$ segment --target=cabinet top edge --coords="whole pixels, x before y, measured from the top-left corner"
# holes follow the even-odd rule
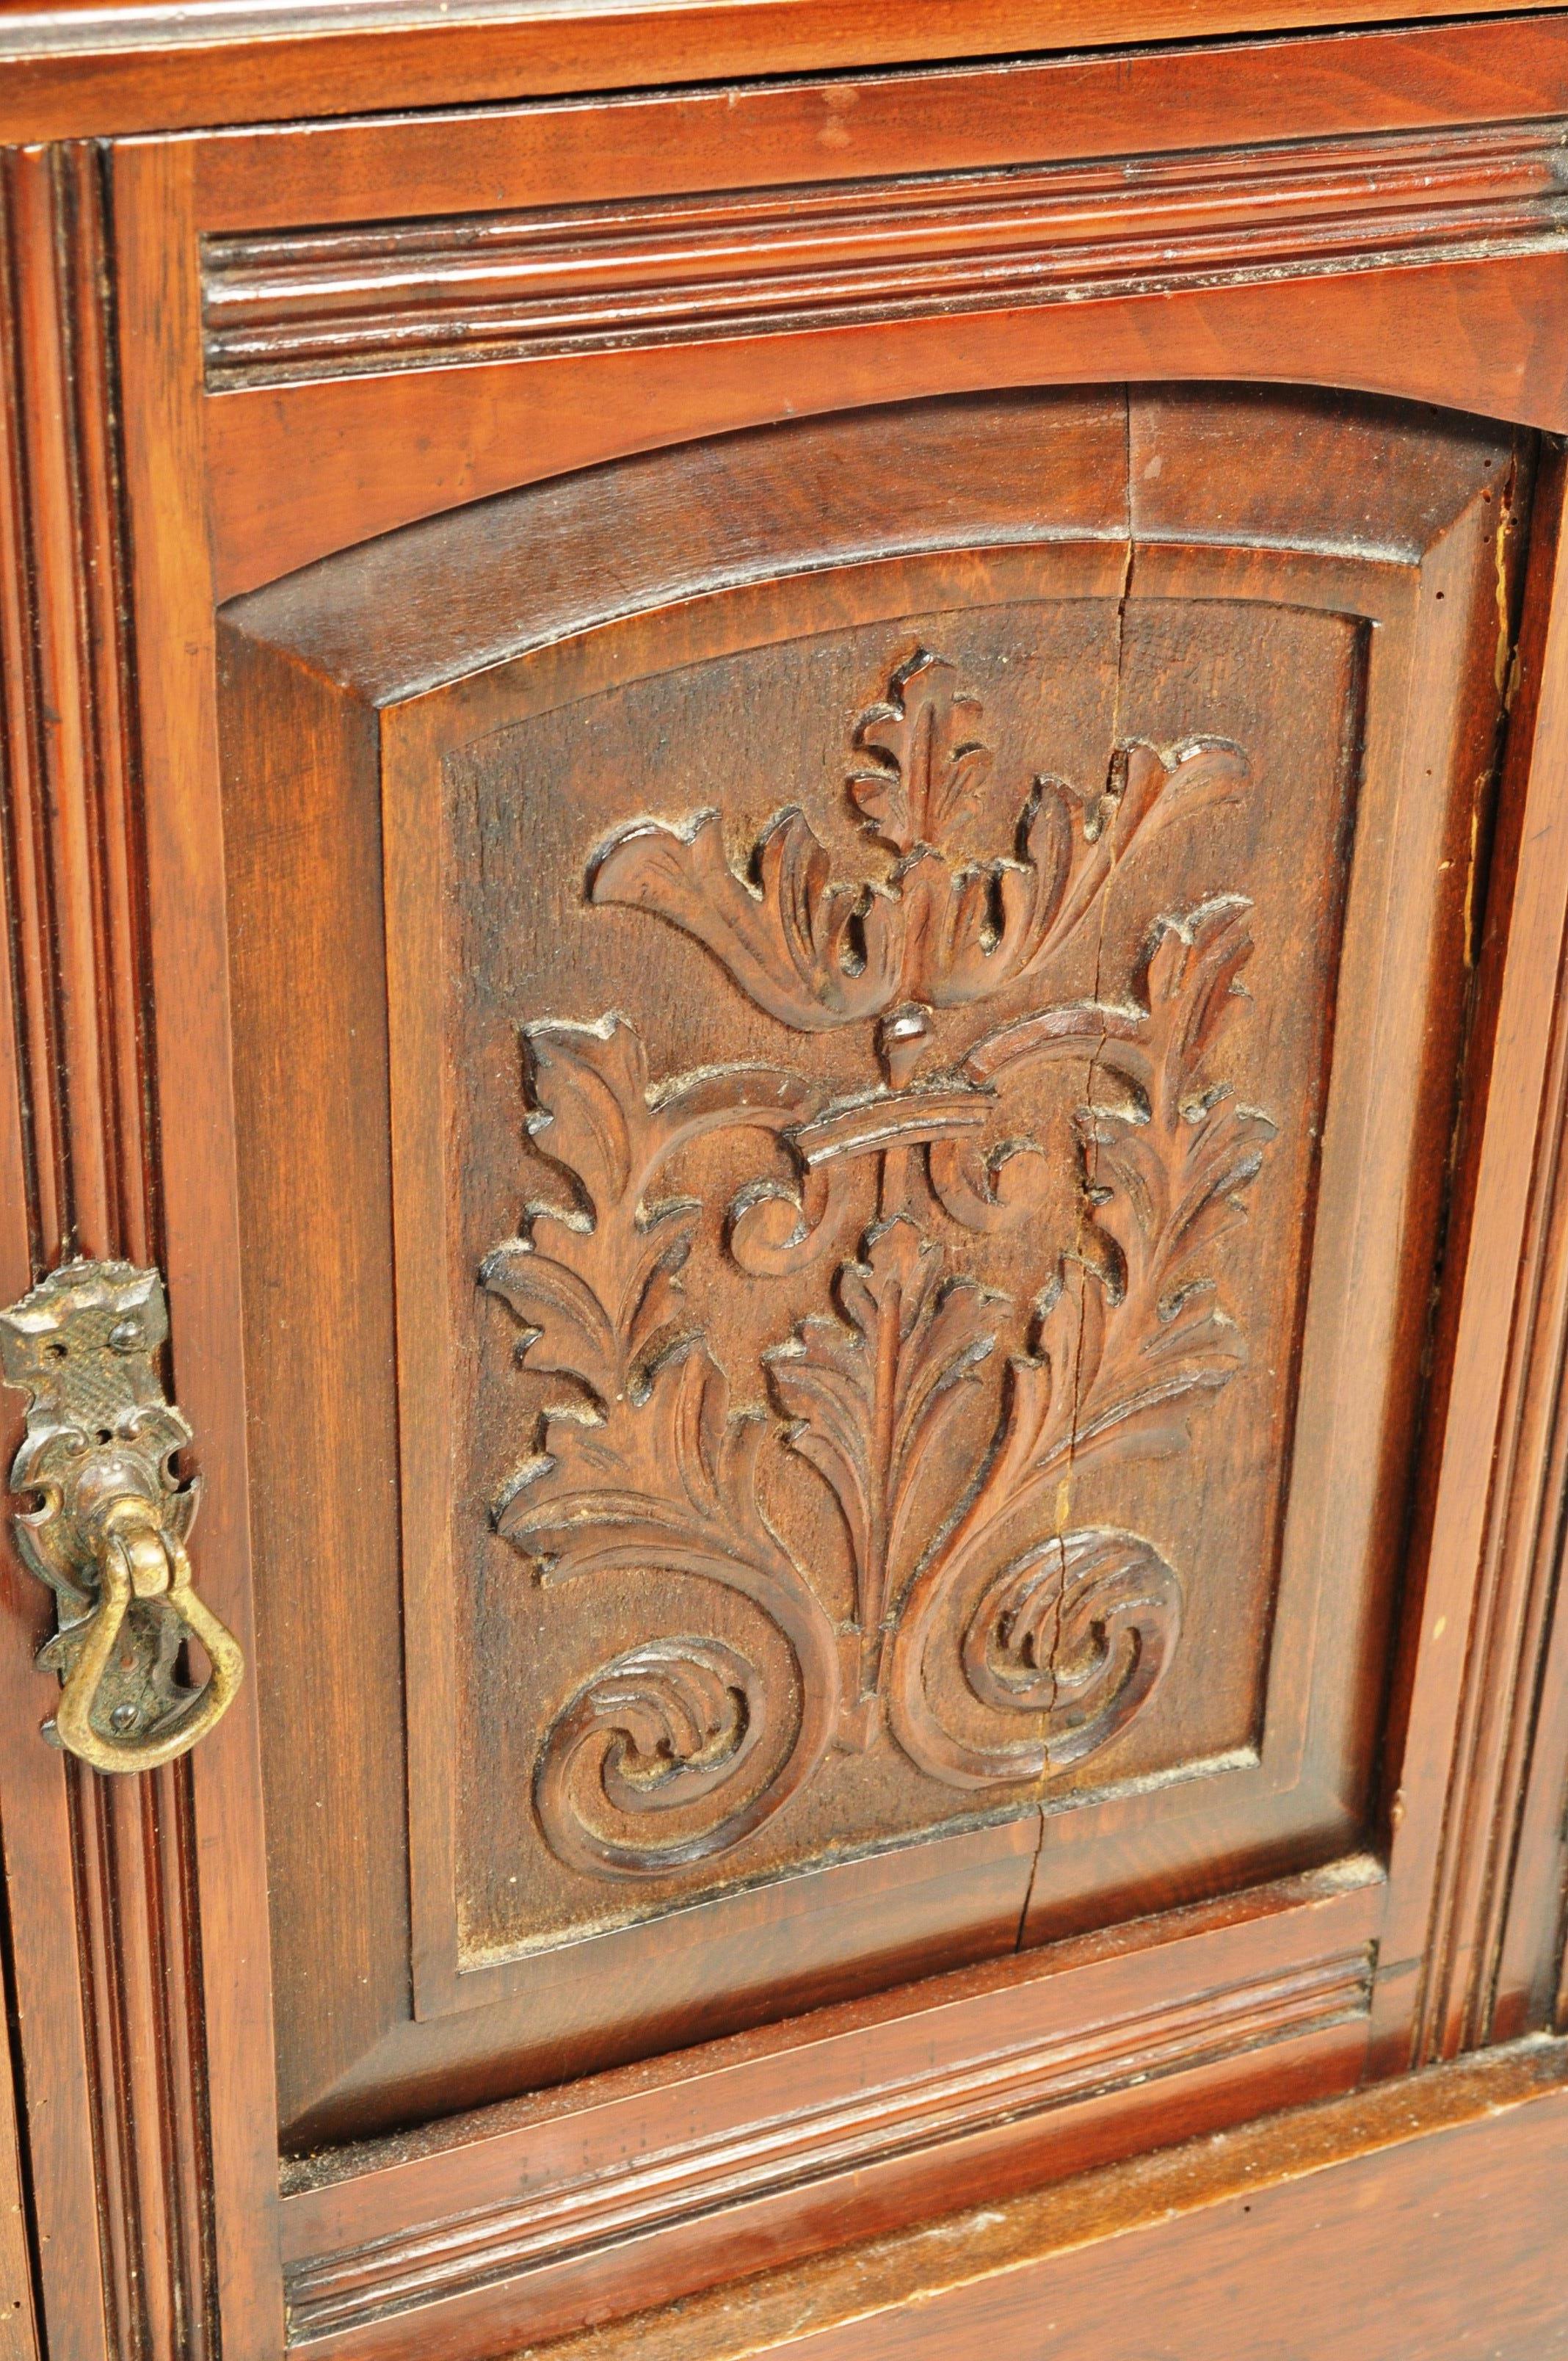
[[[1508,0],[927,0],[919,9],[891,10],[884,0],[27,0],[0,15],[0,143],[167,132],[733,80],[737,78],[844,71],[1243,38],[1475,26],[1500,17],[1541,24],[1568,9],[1568,0],[1541,0],[1526,10]]]

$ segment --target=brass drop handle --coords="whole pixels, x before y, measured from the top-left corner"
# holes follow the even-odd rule
[[[104,1521],[104,1546],[99,1562],[98,1604],[74,1663],[66,1674],[52,1730],[59,1744],[103,1771],[143,1770],[173,1759],[194,1745],[225,1713],[243,1676],[243,1657],[231,1633],[203,1604],[193,1588],[189,1558],[182,1542],[162,1525],[153,1504],[132,1496],[120,1499]],[[157,1599],[200,1642],[210,1661],[210,1678],[140,1735],[104,1737],[93,1719],[133,1600]],[[123,1705],[107,1712],[109,1725],[127,1710]]]
[[[31,1394],[26,1434],[11,1470],[12,1486],[39,1503],[16,1514],[13,1526],[23,1559],[56,1595],[58,1627],[37,1660],[62,1679],[59,1706],[44,1735],[103,1772],[148,1770],[191,1749],[225,1714],[244,1675],[243,1656],[233,1636],[195,1592],[185,1543],[197,1509],[199,1483],[182,1484],[171,1469],[173,1455],[192,1439],[188,1422],[164,1394],[154,1357],[168,1331],[162,1280],[155,1269],[80,1261],[65,1265],[0,1316],[0,1363],[5,1381]],[[192,1686],[180,1675],[181,1650],[193,1638],[208,1658],[206,1679]]]

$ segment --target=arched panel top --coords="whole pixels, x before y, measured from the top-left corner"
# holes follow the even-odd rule
[[[956,399],[852,412],[685,445],[479,501],[343,552],[230,605],[227,618],[247,637],[289,648],[369,705],[387,706],[645,609],[817,570],[927,553],[1085,541],[1113,546],[1178,543],[1287,550],[1413,566],[1474,502],[1498,495],[1513,456],[1508,433],[1453,412],[1298,389],[1114,387]]]

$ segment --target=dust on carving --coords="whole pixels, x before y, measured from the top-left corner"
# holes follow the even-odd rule
[[[861,1031],[862,1068],[828,1091],[781,1060],[655,1079],[630,1015],[527,1028],[533,1140],[570,1180],[570,1203],[529,1205],[521,1235],[492,1250],[480,1276],[518,1316],[529,1366],[572,1381],[496,1509],[497,1526],[550,1583],[664,1569],[740,1594],[770,1622],[793,1667],[786,1695],[727,1640],[664,1631],[607,1664],[561,1704],[541,1742],[533,1781],[540,1826],[560,1859],[598,1876],[657,1875],[739,1845],[798,1795],[830,1747],[895,1747],[927,1777],[978,1792],[1048,1779],[1110,1741],[1149,1701],[1180,1635],[1181,1582],[1150,1539],[1107,1526],[1067,1530],[1068,1472],[1100,1455],[1169,1454],[1244,1361],[1244,1343],[1218,1292],[1215,1254],[1260,1170],[1272,1122],[1237,1103],[1213,1065],[1253,946],[1240,895],[1157,914],[1123,1000],[1053,1001],[1052,962],[1100,905],[1109,878],[1165,828],[1244,793],[1245,757],[1227,741],[1122,746],[1101,792],[1037,778],[1007,849],[981,861],[956,854],[991,764],[979,710],[944,659],[920,650],[855,724],[847,792],[884,860],[880,873],[843,881],[798,805],[778,811],[737,870],[718,812],[632,822],[597,850],[586,873],[589,901],[641,909],[701,942],[756,1005],[791,1032]],[[680,1279],[701,1205],[660,1192],[663,1168],[694,1137],[732,1128],[763,1133],[794,1175],[743,1186],[725,1217],[738,1285],[824,1264],[822,1309],[777,1338],[751,1377],[772,1408],[740,1408],[685,1301]],[[981,1286],[930,1231],[936,1208],[970,1233],[1041,1232],[1044,1191],[1060,1146],[1016,1137],[986,1149],[1014,1085],[1040,1064],[1089,1057],[1094,1091],[1071,1121],[1080,1223],[1072,1242],[1046,1257],[1025,1352],[996,1350],[1005,1301]],[[829,1491],[848,1539],[854,1601],[837,1620],[759,1501],[757,1455],[773,1431]],[[916,1512],[916,1480],[978,1389],[990,1404],[990,1441],[958,1477],[943,1513]],[[975,1006],[1025,979],[1038,979],[1038,1002],[932,1071],[935,1010]],[[876,1173],[877,1216],[858,1241],[849,1232],[847,1173],[870,1159]]]

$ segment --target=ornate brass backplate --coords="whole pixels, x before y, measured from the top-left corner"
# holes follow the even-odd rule
[[[196,1512],[200,1483],[181,1484],[170,1462],[192,1438],[186,1418],[165,1397],[155,1359],[169,1329],[159,1273],[128,1264],[77,1260],[63,1266],[0,1315],[0,1364],[6,1383],[31,1395],[25,1437],[11,1468],[12,1488],[37,1499],[12,1521],[23,1561],[56,1594],[58,1628],[38,1656],[40,1666],[61,1676],[62,1696],[44,1735],[104,1772],[148,1770],[189,1750],[224,1714],[243,1675],[243,1659],[232,1635],[194,1594],[185,1543]],[[192,1637],[206,1653],[210,1668],[205,1681],[192,1686],[181,1676],[181,1652]]]

